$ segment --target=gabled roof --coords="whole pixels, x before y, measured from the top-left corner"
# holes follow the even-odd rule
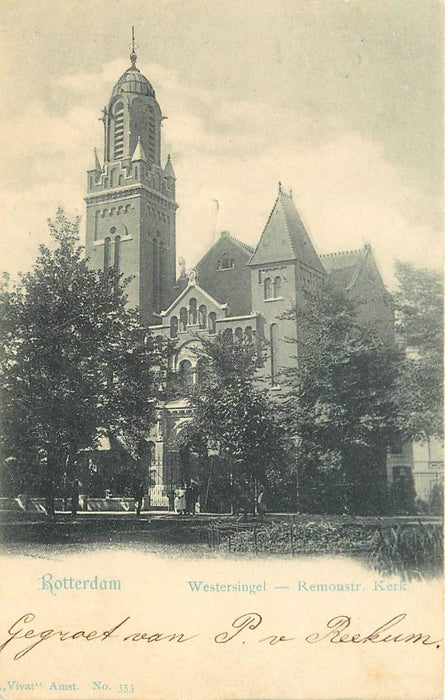
[[[364,248],[350,251],[338,252],[320,255],[320,258],[327,272],[336,271],[349,267],[354,267],[363,259],[366,249]]]
[[[215,247],[221,245],[221,241],[228,241],[233,243],[245,253],[250,255],[255,251],[252,247],[233,236],[227,231],[221,231],[220,236],[207,251],[204,255],[198,262],[195,267],[199,270],[199,267]],[[248,255],[245,256],[248,257]]]
[[[322,273],[325,272],[307,231],[297,211],[291,196],[283,191],[280,185],[278,195],[259,242],[248,264],[251,265],[266,264],[274,262],[281,262],[291,260],[297,260]]]
[[[320,258],[328,274],[328,279],[335,287],[350,291],[355,284],[366,261],[372,254],[370,245],[365,245],[362,249],[321,255]]]
[[[171,313],[175,308],[187,295],[189,291],[191,292],[195,290],[201,293],[204,297],[218,308],[220,309],[224,309],[228,306],[225,304],[221,304],[209,294],[206,290],[201,287],[195,282],[191,282],[189,281],[188,285],[184,288],[180,294],[176,297],[168,309],[164,311],[161,311],[160,316],[165,317],[171,314]]]

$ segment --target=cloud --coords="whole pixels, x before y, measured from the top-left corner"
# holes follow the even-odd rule
[[[372,244],[387,280],[391,281],[393,259],[397,257],[432,266],[441,258],[441,237],[431,213],[435,211],[434,200],[420,182],[405,179],[407,175],[387,159],[382,145],[357,131],[322,130],[302,104],[276,107],[261,100],[229,100],[220,86],[205,90],[181,81],[178,73],[157,63],[148,64],[147,75],[156,88],[158,100],[169,118],[163,125],[164,153],[171,152],[177,177],[177,192],[181,207],[178,212],[178,253],[193,265],[213,241],[215,221],[214,197],[221,203],[216,227],[230,230],[239,238],[254,245],[258,240],[275,198],[278,179],[294,190],[294,199],[319,251],[326,252],[361,247],[365,241]],[[29,103],[18,119],[4,126],[3,183],[0,195],[6,203],[0,252],[4,267],[12,272],[31,267],[39,241],[47,241],[46,218],[53,215],[58,202],[64,204],[68,211],[84,212],[85,171],[91,164],[91,149],[102,144],[102,126],[98,119],[101,107],[108,99],[113,85],[128,65],[122,61],[110,61],[94,72],[62,75],[52,80],[48,100]]]

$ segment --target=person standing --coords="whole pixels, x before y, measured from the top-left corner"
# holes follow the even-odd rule
[[[185,515],[186,511],[186,505],[185,490],[182,488],[178,488],[175,492],[175,509],[177,513],[181,515]]]

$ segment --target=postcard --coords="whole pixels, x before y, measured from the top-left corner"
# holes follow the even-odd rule
[[[3,203],[0,378],[2,399],[0,497],[0,700],[338,700],[427,700],[443,697],[443,333],[442,302],[443,160],[443,5],[435,0],[178,1],[3,0],[1,63],[3,69],[1,199]]]

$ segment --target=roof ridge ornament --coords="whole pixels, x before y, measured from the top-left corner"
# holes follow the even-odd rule
[[[132,50],[130,54],[130,61],[131,59],[132,68],[138,70],[136,67],[137,55],[135,51],[135,37],[134,26],[132,26]]]

